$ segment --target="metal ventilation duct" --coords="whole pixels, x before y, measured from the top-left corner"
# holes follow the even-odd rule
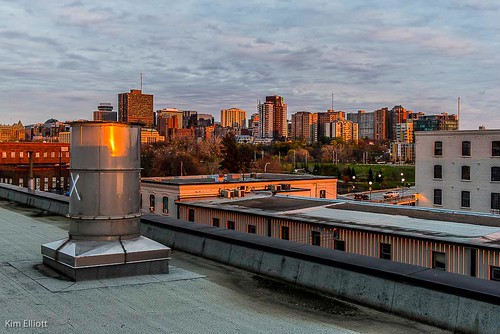
[[[70,221],[69,238],[42,245],[43,263],[75,280],[96,279],[134,275],[163,273],[167,272],[171,252],[169,248],[140,235],[140,134],[141,128],[137,125],[109,122],[73,122],[71,130],[71,163],[70,174],[71,180],[69,213]]]

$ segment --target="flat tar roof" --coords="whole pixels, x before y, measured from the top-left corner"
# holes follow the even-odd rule
[[[236,174],[237,177],[232,178],[231,174],[224,177],[224,181],[218,181],[218,175],[211,175],[188,176],[184,177],[180,176],[170,177],[158,177],[142,178],[142,182],[149,183],[183,185],[212,184],[242,183],[261,182],[271,181],[274,182],[285,182],[295,180],[338,180],[334,177],[318,176],[307,174],[287,174],[265,173],[245,173],[241,174]]]
[[[370,333],[375,328],[384,333],[433,333],[446,331],[354,305],[341,306],[342,302],[334,302],[341,311],[337,313],[328,313],[311,306],[304,306],[305,301],[290,293],[291,286],[284,287],[282,283],[273,283],[273,289],[262,285],[262,278],[256,279],[253,274],[184,253],[174,251],[170,275],[148,275],[96,281],[70,282],[41,266],[40,244],[67,237],[68,219],[64,217],[44,216],[40,210],[12,207],[7,201],[0,201],[0,322],[5,325],[0,332],[61,333],[218,333]],[[25,319],[28,325],[47,324],[42,328],[7,327],[19,323],[23,326]],[[318,300],[319,309],[324,309],[324,300]]]
[[[333,200],[311,198],[280,196],[273,196],[245,199],[224,200],[220,199],[194,202],[185,202],[180,205],[203,207],[233,211],[249,214],[254,214],[287,219],[287,220],[354,228],[381,233],[393,234],[419,238],[439,240],[449,242],[467,244],[473,244],[477,246],[500,248],[500,217],[480,213],[454,212],[447,210],[427,210],[423,208],[407,207],[369,203],[357,204],[351,201]]]

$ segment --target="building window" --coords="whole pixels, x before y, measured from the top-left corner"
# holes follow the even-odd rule
[[[212,225],[215,227],[219,227],[220,225],[220,219],[218,218],[212,218]]]
[[[470,208],[470,192],[468,191],[462,191],[461,194],[461,207],[466,208]]]
[[[44,152],[43,155],[44,158],[47,158],[48,154],[47,152]]]
[[[491,209],[494,210],[500,210],[500,193],[491,193]]]
[[[235,230],[235,222],[233,221],[227,221],[227,229],[234,230]]]
[[[35,158],[39,158],[40,157],[40,153],[38,152],[35,153]]]
[[[24,152],[19,152],[19,157],[22,158],[24,157]]]
[[[500,167],[498,167],[494,166],[496,167],[491,167],[491,181],[500,181]]]
[[[442,179],[442,165],[434,165],[434,179]]]
[[[280,229],[280,238],[284,240],[289,240],[289,227],[287,226],[281,226]]]
[[[461,180],[470,180],[470,166],[461,166]]]
[[[2,152],[2,158],[7,158],[7,152]]]
[[[442,142],[440,141],[436,141],[434,144],[434,155],[437,156],[441,156],[443,151]]]
[[[326,198],[326,190],[320,190],[320,198]]]
[[[490,278],[491,280],[500,281],[500,267],[490,266]]]
[[[500,156],[500,141],[492,141],[492,156]]]
[[[247,233],[256,234],[256,225],[248,225],[247,228]]]
[[[51,158],[54,158],[55,156],[55,152],[51,152]]]
[[[462,156],[466,157],[470,157],[471,155],[471,142],[469,141],[462,141]]]
[[[345,241],[341,240],[334,240],[334,249],[337,250],[341,251],[345,251]]]
[[[437,252],[433,251],[432,254],[432,268],[438,270],[442,271],[446,271],[446,257],[444,252]]]
[[[436,205],[442,205],[442,189],[434,189],[434,199],[433,203]]]
[[[195,221],[195,214],[194,209],[189,209],[188,212],[188,221],[193,222]]]
[[[11,158],[15,158],[16,154],[15,150],[14,152],[13,150],[11,153]]]
[[[163,212],[164,214],[168,214],[169,209],[168,208],[168,197],[164,196],[162,199],[163,208]]]
[[[318,246],[322,245],[321,244],[321,233],[318,231],[311,231],[311,245]]]
[[[149,198],[149,210],[150,212],[154,212],[155,210],[155,197],[154,195],[150,195]]]
[[[391,260],[391,244],[385,243],[380,243],[380,258],[384,259]]]

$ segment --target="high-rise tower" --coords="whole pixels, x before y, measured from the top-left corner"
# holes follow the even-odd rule
[[[118,104],[119,120],[120,122],[143,123],[145,126],[150,127],[154,126],[155,122],[153,103],[153,95],[147,94],[142,94],[142,90],[131,90],[130,93],[124,93],[118,94]]]
[[[266,96],[266,102],[262,104],[259,102],[258,108],[259,114],[259,136],[263,138],[272,138],[276,139],[285,138],[288,136],[287,121],[287,104],[283,102],[283,97],[274,95],[275,96]]]

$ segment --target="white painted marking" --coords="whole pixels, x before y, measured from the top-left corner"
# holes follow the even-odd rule
[[[76,179],[73,177],[73,173],[70,173],[71,179],[71,183],[70,198],[74,190],[79,201],[80,199],[81,201],[80,195],[79,197],[78,191],[76,186],[79,178],[79,174],[77,174]]]

